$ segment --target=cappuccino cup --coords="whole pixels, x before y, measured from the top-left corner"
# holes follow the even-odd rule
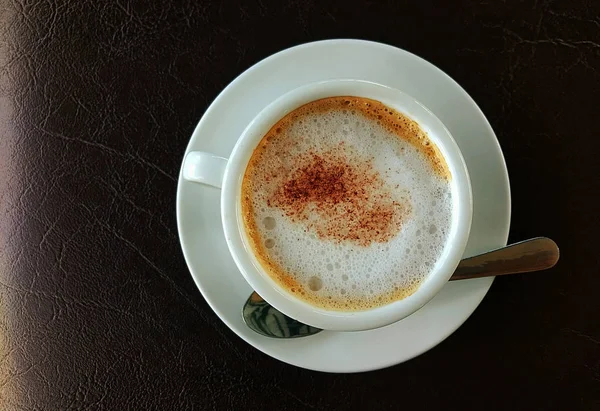
[[[204,152],[193,151],[186,154],[182,171],[184,179],[221,188],[221,217],[226,240],[231,254],[242,275],[254,290],[279,311],[306,324],[328,330],[355,331],[381,327],[400,320],[413,313],[433,298],[450,278],[461,259],[468,240],[472,214],[472,193],[467,168],[460,151],[450,133],[436,116],[412,97],[398,90],[368,81],[341,79],[308,84],[284,94],[261,111],[243,131],[228,159]]]

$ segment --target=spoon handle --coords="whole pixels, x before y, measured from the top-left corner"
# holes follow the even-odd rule
[[[559,251],[558,247],[554,241],[545,237],[537,237],[466,259],[462,260],[450,280],[458,280],[512,274],[543,270],[553,267],[559,259]]]

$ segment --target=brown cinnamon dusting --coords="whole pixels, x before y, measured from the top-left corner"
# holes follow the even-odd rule
[[[362,246],[367,246],[374,242],[383,243],[395,236],[400,230],[403,220],[410,208],[407,201],[401,202],[394,199],[389,189],[385,187],[383,181],[370,162],[350,162],[343,153],[339,154],[327,153],[322,154],[308,153],[299,160],[300,165],[294,173],[280,185],[268,201],[268,206],[281,208],[292,221],[305,222],[322,238],[338,242],[349,241]]]

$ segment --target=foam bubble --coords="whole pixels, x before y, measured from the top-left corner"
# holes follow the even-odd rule
[[[265,229],[269,230],[273,230],[276,226],[276,220],[272,217],[268,216],[263,218],[263,225]]]
[[[319,291],[323,287],[323,283],[321,279],[319,277],[313,276],[308,279],[308,287],[309,287],[311,291]]]
[[[243,205],[248,233],[260,261],[268,261],[269,274],[285,288],[299,290],[310,303],[327,308],[345,310],[363,310],[389,303],[411,294],[435,266],[445,247],[452,220],[452,195],[447,175],[440,172],[439,159],[429,157],[434,145],[414,129],[415,125],[409,120],[390,123],[386,119],[398,114],[392,110],[379,112],[383,119],[367,115],[349,97],[351,110],[307,110],[295,118],[293,111],[267,135],[271,140],[261,144],[254,154],[244,180]],[[336,153],[334,158],[346,158],[349,165],[369,163],[382,182],[382,188],[369,193],[409,208],[399,221],[398,230],[385,237],[374,237],[373,241],[361,243],[352,240],[353,230],[339,231],[344,236],[330,237],[320,231],[322,217],[314,205],[309,204],[305,211],[306,219],[297,218],[288,210],[271,203],[273,196],[301,166],[302,154],[311,153]],[[342,214],[333,214],[341,223],[338,227],[348,227]],[[418,137],[399,138],[399,133],[407,130]],[[365,100],[369,110],[376,110],[378,103]],[[340,206],[332,203],[329,208],[334,211]]]

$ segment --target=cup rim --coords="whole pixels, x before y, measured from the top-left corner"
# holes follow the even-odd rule
[[[461,152],[449,131],[431,111],[413,97],[399,90],[373,82],[355,79],[335,79],[306,84],[284,94],[265,107],[248,125],[239,138],[233,149],[225,170],[221,196],[221,217],[226,240],[231,254],[239,270],[253,289],[274,307],[288,316],[305,323],[320,328],[339,331],[354,331],[378,328],[395,322],[415,312],[433,298],[447,282],[460,262],[467,243],[471,225],[472,211],[472,191],[467,168]],[[443,252],[432,271],[413,294],[395,302],[368,310],[348,312],[329,310],[314,306],[294,296],[270,278],[257,260],[247,239],[241,216],[241,184],[249,160],[254,150],[262,138],[275,123],[288,113],[304,104],[322,98],[342,95],[355,95],[381,101],[386,105],[406,114],[427,131],[430,138],[443,154],[452,175],[453,207],[453,224]]]

